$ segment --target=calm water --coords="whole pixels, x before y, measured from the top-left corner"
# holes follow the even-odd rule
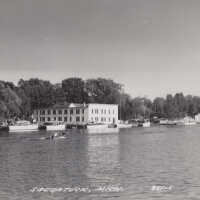
[[[165,127],[137,128],[123,130],[118,134],[88,135],[80,131],[73,131],[68,134],[66,139],[52,141],[39,139],[48,134],[44,132],[20,134],[14,134],[2,133],[0,139],[0,199],[31,200],[56,200],[71,199],[75,200],[80,199],[86,200],[107,199],[107,200],[114,199],[126,200],[135,199],[172,199],[179,200],[194,199],[199,199],[200,195],[200,126],[195,126],[191,127]],[[35,187],[42,188],[89,188],[91,192],[30,192]],[[152,186],[160,185],[168,187],[172,186],[172,190],[162,191],[152,191]],[[109,188],[113,186],[123,188],[123,191],[96,191],[99,187]]]

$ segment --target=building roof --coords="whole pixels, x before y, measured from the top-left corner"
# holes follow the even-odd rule
[[[52,109],[60,109],[75,108],[83,108],[88,106],[85,104],[70,103],[66,103],[66,102],[62,104],[55,104],[52,106],[45,108],[39,108],[35,110],[40,110],[45,109],[43,110]]]
[[[35,110],[39,110],[46,109],[44,110],[51,109],[60,109],[75,108],[85,108],[89,106],[90,105],[106,105],[115,106],[119,106],[116,104],[107,104],[91,103],[87,104],[83,103],[84,104],[72,103],[68,103],[66,102],[62,104],[54,104],[53,106],[46,108],[40,108]]]

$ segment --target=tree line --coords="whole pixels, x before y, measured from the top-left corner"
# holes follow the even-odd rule
[[[200,97],[189,95],[184,96],[183,93],[178,93],[174,95],[168,94],[165,98],[161,97],[156,97],[153,101],[145,97],[137,97],[133,98],[128,94],[123,91],[123,84],[117,83],[110,79],[101,78],[84,80],[80,78],[69,78],[62,80],[62,82],[57,84],[53,84],[49,81],[43,80],[36,78],[31,79],[27,80],[20,79],[17,85],[16,85],[11,82],[0,81],[0,117],[1,119],[18,117],[26,119],[31,116],[34,109],[47,108],[55,104],[62,104],[66,102],[71,103],[71,102],[78,103],[94,103],[117,104],[119,105],[119,118],[124,120],[136,118],[149,117],[147,118],[156,116],[160,118],[167,118],[172,119],[177,118],[181,118],[187,115],[192,117],[196,114],[200,112]]]

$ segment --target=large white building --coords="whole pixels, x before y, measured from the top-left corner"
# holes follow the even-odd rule
[[[33,117],[39,122],[56,122],[75,125],[84,125],[90,123],[116,124],[118,121],[118,105],[112,104],[80,104],[70,103],[72,104],[56,105],[55,105],[49,108],[41,109],[34,110]]]

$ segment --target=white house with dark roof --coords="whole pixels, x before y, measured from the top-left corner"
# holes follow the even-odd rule
[[[90,123],[116,124],[118,121],[118,105],[112,104],[82,104],[70,103],[72,104],[55,105],[49,108],[41,109],[34,110],[33,117],[39,122],[56,122],[75,125],[84,125]]]

